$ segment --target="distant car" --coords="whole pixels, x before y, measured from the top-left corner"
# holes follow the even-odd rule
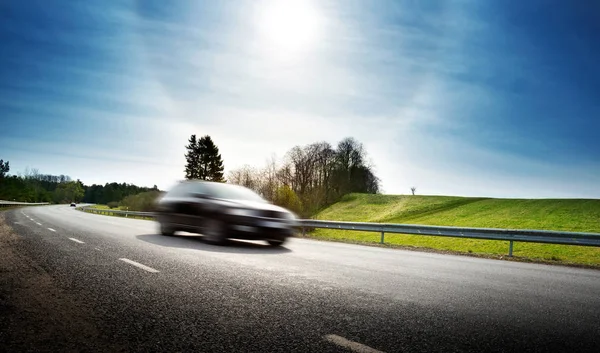
[[[72,203],[71,202],[70,207],[76,207],[76,203]]]
[[[184,231],[202,234],[207,241],[214,244],[224,244],[228,238],[256,240],[264,240],[273,246],[280,246],[295,232],[296,222],[296,216],[291,212],[281,207],[271,204],[253,191],[245,187],[229,184],[194,180],[181,182],[156,202],[156,216],[162,235],[171,236],[177,231]]]

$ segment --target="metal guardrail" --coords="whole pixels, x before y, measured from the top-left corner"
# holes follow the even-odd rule
[[[593,246],[600,246],[600,233],[569,232],[541,230],[478,228],[437,226],[402,224],[370,223],[362,222],[345,222],[314,220],[300,220],[302,227],[311,228],[319,228],[362,231],[381,232],[381,237],[380,244],[384,243],[385,233],[412,234],[430,236],[438,236],[509,241],[509,256],[512,256],[514,241],[525,242],[544,243],[568,245]]]
[[[385,233],[410,234],[429,236],[440,236],[462,238],[509,241],[509,257],[513,252],[513,242],[527,242],[600,247],[600,234],[595,233],[551,231],[545,230],[505,229],[489,228],[478,228],[400,224],[357,222],[346,222],[304,219],[297,221],[304,235],[307,228],[318,228],[357,231],[379,232],[381,236],[380,243],[384,245]],[[127,215],[154,218],[154,212],[143,212],[100,209],[85,207],[78,208],[83,211],[100,214],[115,214],[127,217]]]
[[[32,206],[43,205],[47,205],[50,203],[34,203],[20,202],[10,201],[0,200],[0,208],[2,207],[21,206]]]
[[[152,212],[127,211],[120,210],[104,209],[100,209],[92,207],[78,207],[79,210],[86,212],[98,214],[113,214],[122,216],[126,217],[128,216],[143,217],[154,218],[154,213]]]

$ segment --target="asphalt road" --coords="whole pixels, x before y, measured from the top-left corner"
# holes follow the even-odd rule
[[[407,251],[297,239],[293,239],[281,249],[271,248],[258,242],[234,242],[226,248],[205,244],[199,236],[162,237],[154,222],[88,214],[63,206],[41,206],[9,210],[0,215],[0,266],[0,351],[58,351],[333,352],[501,352],[600,351],[600,271]]]

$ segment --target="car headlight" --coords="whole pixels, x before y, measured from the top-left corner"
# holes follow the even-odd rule
[[[296,220],[297,218],[295,214],[291,212],[285,212],[284,214],[284,218],[288,220]]]
[[[231,208],[233,209],[228,209],[227,212],[228,214],[238,216],[255,216],[256,214],[256,212],[254,210],[238,208]]]

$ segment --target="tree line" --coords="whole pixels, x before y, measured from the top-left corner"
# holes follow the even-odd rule
[[[350,137],[341,140],[335,147],[326,141],[317,142],[303,146],[295,146],[286,153],[281,161],[271,157],[264,167],[255,167],[247,165],[229,172],[226,181],[224,177],[224,163],[217,146],[209,135],[201,136],[191,135],[186,146],[185,178],[237,184],[250,188],[271,202],[289,209],[305,217],[314,214],[324,207],[336,202],[349,193],[379,193],[380,183],[368,158],[363,144]],[[52,202],[56,203],[79,202],[107,204],[113,207],[127,207],[131,210],[149,210],[154,200],[162,194],[155,184],[153,188],[141,187],[126,183],[113,183],[86,185],[79,180],[73,181],[70,177],[63,175],[56,176],[39,173],[36,169],[28,170],[22,175],[8,175],[10,163],[0,160],[0,199],[27,202]]]
[[[9,201],[62,203],[79,202],[106,204],[110,202],[119,202],[128,196],[150,191],[159,191],[155,184],[154,188],[141,187],[131,184],[114,182],[103,185],[85,185],[79,180],[72,180],[69,176],[61,175],[42,174],[36,169],[26,169],[24,173],[19,173],[15,175],[9,175],[10,167],[9,162],[0,160],[0,199]]]
[[[247,165],[229,172],[227,178],[229,182],[248,187],[274,203],[288,208],[304,216],[309,216],[317,213],[320,209],[338,201],[345,195],[349,193],[378,193],[380,189],[380,182],[374,172],[374,168],[367,158],[367,152],[362,144],[353,138],[349,137],[342,140],[334,147],[328,142],[317,142],[303,146],[295,146],[286,153],[282,161],[278,161],[273,157],[263,168],[257,168]]]
[[[365,193],[378,193],[380,189],[380,181],[375,175],[373,166],[368,162],[366,150],[362,144],[353,138],[349,137],[342,140],[334,148],[329,142],[317,142],[304,146],[296,146],[287,152],[281,162],[273,158],[262,169],[247,165],[229,172],[226,181],[223,176],[223,161],[218,148],[209,135],[199,138],[191,134],[186,147],[186,155],[185,178],[231,183],[244,186],[252,189],[271,202],[293,210],[303,216],[310,216],[326,206],[338,201],[344,195],[352,192]]]
[[[82,201],[87,203],[106,204],[113,202],[119,202],[129,196],[151,191],[159,191],[156,185],[151,188],[138,186],[133,184],[111,182],[113,183],[107,183],[103,185],[94,184],[90,186],[85,186],[85,192]]]
[[[80,180],[73,181],[69,176],[63,175],[52,175],[39,173],[37,169],[27,169],[24,173],[16,175],[9,175],[10,167],[9,162],[0,160],[0,199],[11,201],[28,202],[45,202],[64,203],[79,199],[83,196],[84,190],[84,186]]]

